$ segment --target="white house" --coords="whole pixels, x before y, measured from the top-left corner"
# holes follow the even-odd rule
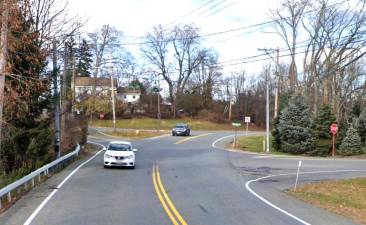
[[[139,102],[141,94],[140,90],[139,90],[128,88],[127,88],[122,87],[117,89],[117,99],[129,104],[135,104]]]
[[[97,96],[104,95],[110,95],[111,87],[111,79],[109,78],[101,78],[81,77],[76,77],[75,80],[75,94],[76,100],[80,101],[83,96],[92,94],[93,88],[95,85],[95,92]],[[117,86],[117,79],[114,79],[114,85]]]

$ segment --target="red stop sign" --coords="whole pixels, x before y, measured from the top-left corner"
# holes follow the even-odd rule
[[[337,135],[338,128],[337,124],[331,124],[330,129],[331,133],[335,135],[336,133]]]

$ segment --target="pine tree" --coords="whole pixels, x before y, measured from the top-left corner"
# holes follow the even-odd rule
[[[288,91],[287,93],[283,93],[280,97],[280,102],[278,110],[278,117],[273,120],[273,128],[272,132],[273,140],[272,142],[273,148],[277,150],[278,151],[280,151],[281,147],[281,136],[278,125],[279,125],[279,120],[281,116],[281,112],[288,106],[290,99],[293,94],[293,91]]]
[[[361,113],[358,120],[357,125],[357,130],[361,138],[362,144],[363,142],[363,146],[366,146],[366,109],[364,109]]]
[[[314,149],[314,144],[315,140],[314,135],[312,131],[312,122],[309,113],[309,109],[305,102],[305,99],[301,96],[297,95],[290,99],[288,107],[282,110],[279,121],[278,128],[280,134],[281,146],[281,151],[297,154],[307,153]]]
[[[361,146],[361,138],[356,129],[352,126],[347,130],[347,133],[344,139],[343,139],[338,151],[339,154],[347,156],[351,155],[355,155],[362,154],[363,152]]]
[[[330,125],[336,121],[335,116],[332,114],[331,109],[329,105],[323,105],[314,121],[315,125],[314,131],[316,138],[316,147],[312,153],[311,151],[311,154],[318,155],[327,155],[331,146],[331,142],[332,136],[330,132]]]
[[[20,11],[14,9],[11,24],[11,28],[9,44],[9,58],[8,66],[11,74],[6,77],[4,107],[4,118],[6,126],[6,130],[3,134],[4,139],[1,144],[1,159],[3,163],[5,171],[8,172],[20,169],[25,173],[48,161],[51,158],[49,152],[52,140],[50,128],[50,120],[46,118],[42,118],[42,110],[49,108],[50,100],[49,84],[46,79],[42,79],[42,75],[46,67],[46,52],[40,48],[39,37],[37,32],[32,31],[33,21],[25,19]]]
[[[89,44],[87,42],[85,39],[83,39],[79,46],[79,47],[76,51],[77,64],[76,69],[77,75],[83,77],[90,77],[91,75],[92,64],[93,60],[92,59],[92,55]]]

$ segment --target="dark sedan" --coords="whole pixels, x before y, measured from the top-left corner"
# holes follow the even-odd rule
[[[190,136],[190,129],[188,125],[186,124],[177,124],[172,130],[172,136],[180,136],[178,135],[186,136]]]

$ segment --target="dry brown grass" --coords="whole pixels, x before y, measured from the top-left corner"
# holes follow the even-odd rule
[[[317,206],[324,208],[330,211],[350,218],[354,220],[363,224],[366,224],[366,178],[360,178],[358,179],[354,179],[338,181],[331,181],[323,182],[312,184],[305,185],[297,189],[297,191],[288,191],[291,195]]]

